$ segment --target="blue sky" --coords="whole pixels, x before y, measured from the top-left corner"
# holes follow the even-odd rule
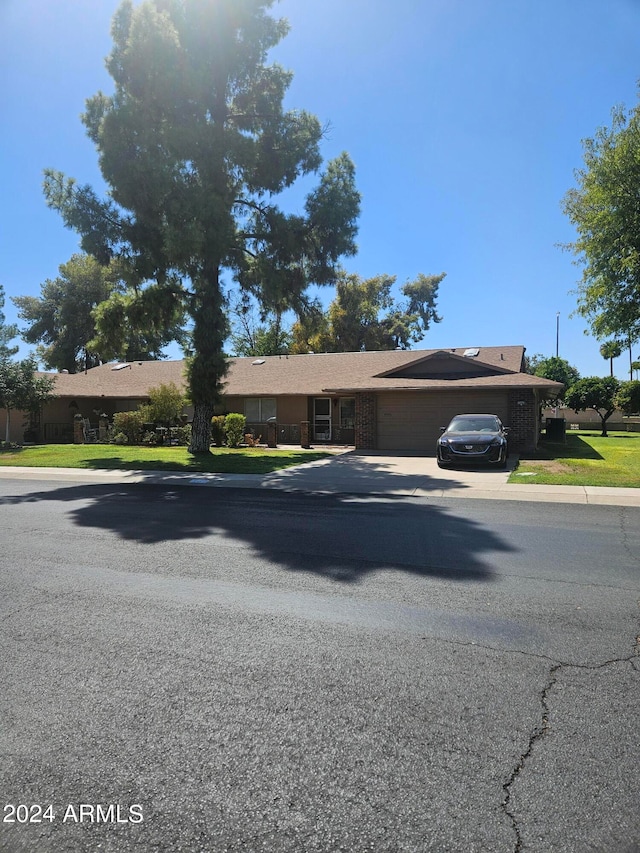
[[[274,13],[289,18],[291,31],[272,56],[295,73],[287,105],[310,110],[332,126],[322,151],[328,159],[347,149],[356,165],[358,186],[363,196],[357,256],[344,262],[347,269],[366,277],[382,273],[397,275],[399,285],[420,273],[446,273],[437,305],[443,321],[430,329],[419,348],[524,344],[529,354],[555,355],[558,311],[561,353],[585,375],[609,373],[595,338],[584,335],[585,321],[571,317],[580,270],[557,245],[573,239],[572,227],[561,211],[561,201],[582,161],[581,140],[609,121],[613,105],[636,106],[640,70],[640,1],[632,0],[288,0],[275,4]],[[112,88],[103,61],[111,46],[109,27],[117,0],[0,0],[0,114],[3,120],[0,226],[0,282],[5,288],[7,321],[17,319],[10,296],[34,294],[78,248],[77,236],[64,228],[58,215],[46,208],[41,189],[43,168],[54,167],[84,183],[101,185],[96,154],[79,119],[86,97]],[[618,377],[628,377],[628,354],[614,362]]]

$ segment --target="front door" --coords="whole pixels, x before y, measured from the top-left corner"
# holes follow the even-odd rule
[[[331,398],[314,398],[314,405],[313,436],[313,441],[331,441]]]

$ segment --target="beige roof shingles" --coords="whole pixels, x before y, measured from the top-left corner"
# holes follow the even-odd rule
[[[452,353],[459,358],[464,356],[465,348],[429,350],[303,354],[299,355],[238,358],[229,359],[229,370],[225,378],[225,393],[230,396],[318,395],[324,393],[354,393],[359,391],[464,389],[473,388],[539,388],[551,391],[560,389],[561,385],[522,372],[524,346],[481,347],[474,361],[495,368],[498,375],[461,379],[440,379],[402,378],[388,374],[438,353]],[[115,364],[105,364],[80,374],[55,374],[56,382],[55,390],[58,395],[76,397],[145,398],[150,388],[173,382],[180,388],[186,388],[184,361],[134,361],[116,369]]]
[[[106,397],[124,399],[139,399],[147,397],[149,389],[160,385],[173,383],[182,389],[186,389],[185,370],[185,361],[136,361],[128,363],[120,369],[113,363],[104,364],[81,373],[71,374],[62,373],[42,375],[53,375],[55,379],[54,391],[58,396],[73,397]]]

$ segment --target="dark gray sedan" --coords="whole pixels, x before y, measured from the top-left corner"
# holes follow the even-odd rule
[[[508,430],[496,415],[488,414],[462,414],[454,417],[446,428],[442,427],[442,433],[437,442],[437,462],[440,467],[461,464],[487,463],[500,468],[506,467],[508,455],[507,435]]]

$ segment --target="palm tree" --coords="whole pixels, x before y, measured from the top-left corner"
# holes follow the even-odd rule
[[[636,360],[631,363],[631,370],[636,372],[636,379],[638,379],[638,375],[640,372],[640,361]]]
[[[604,342],[600,347],[600,353],[604,359],[610,359],[610,375],[613,376],[613,359],[621,356],[622,348],[619,342],[615,340]]]

